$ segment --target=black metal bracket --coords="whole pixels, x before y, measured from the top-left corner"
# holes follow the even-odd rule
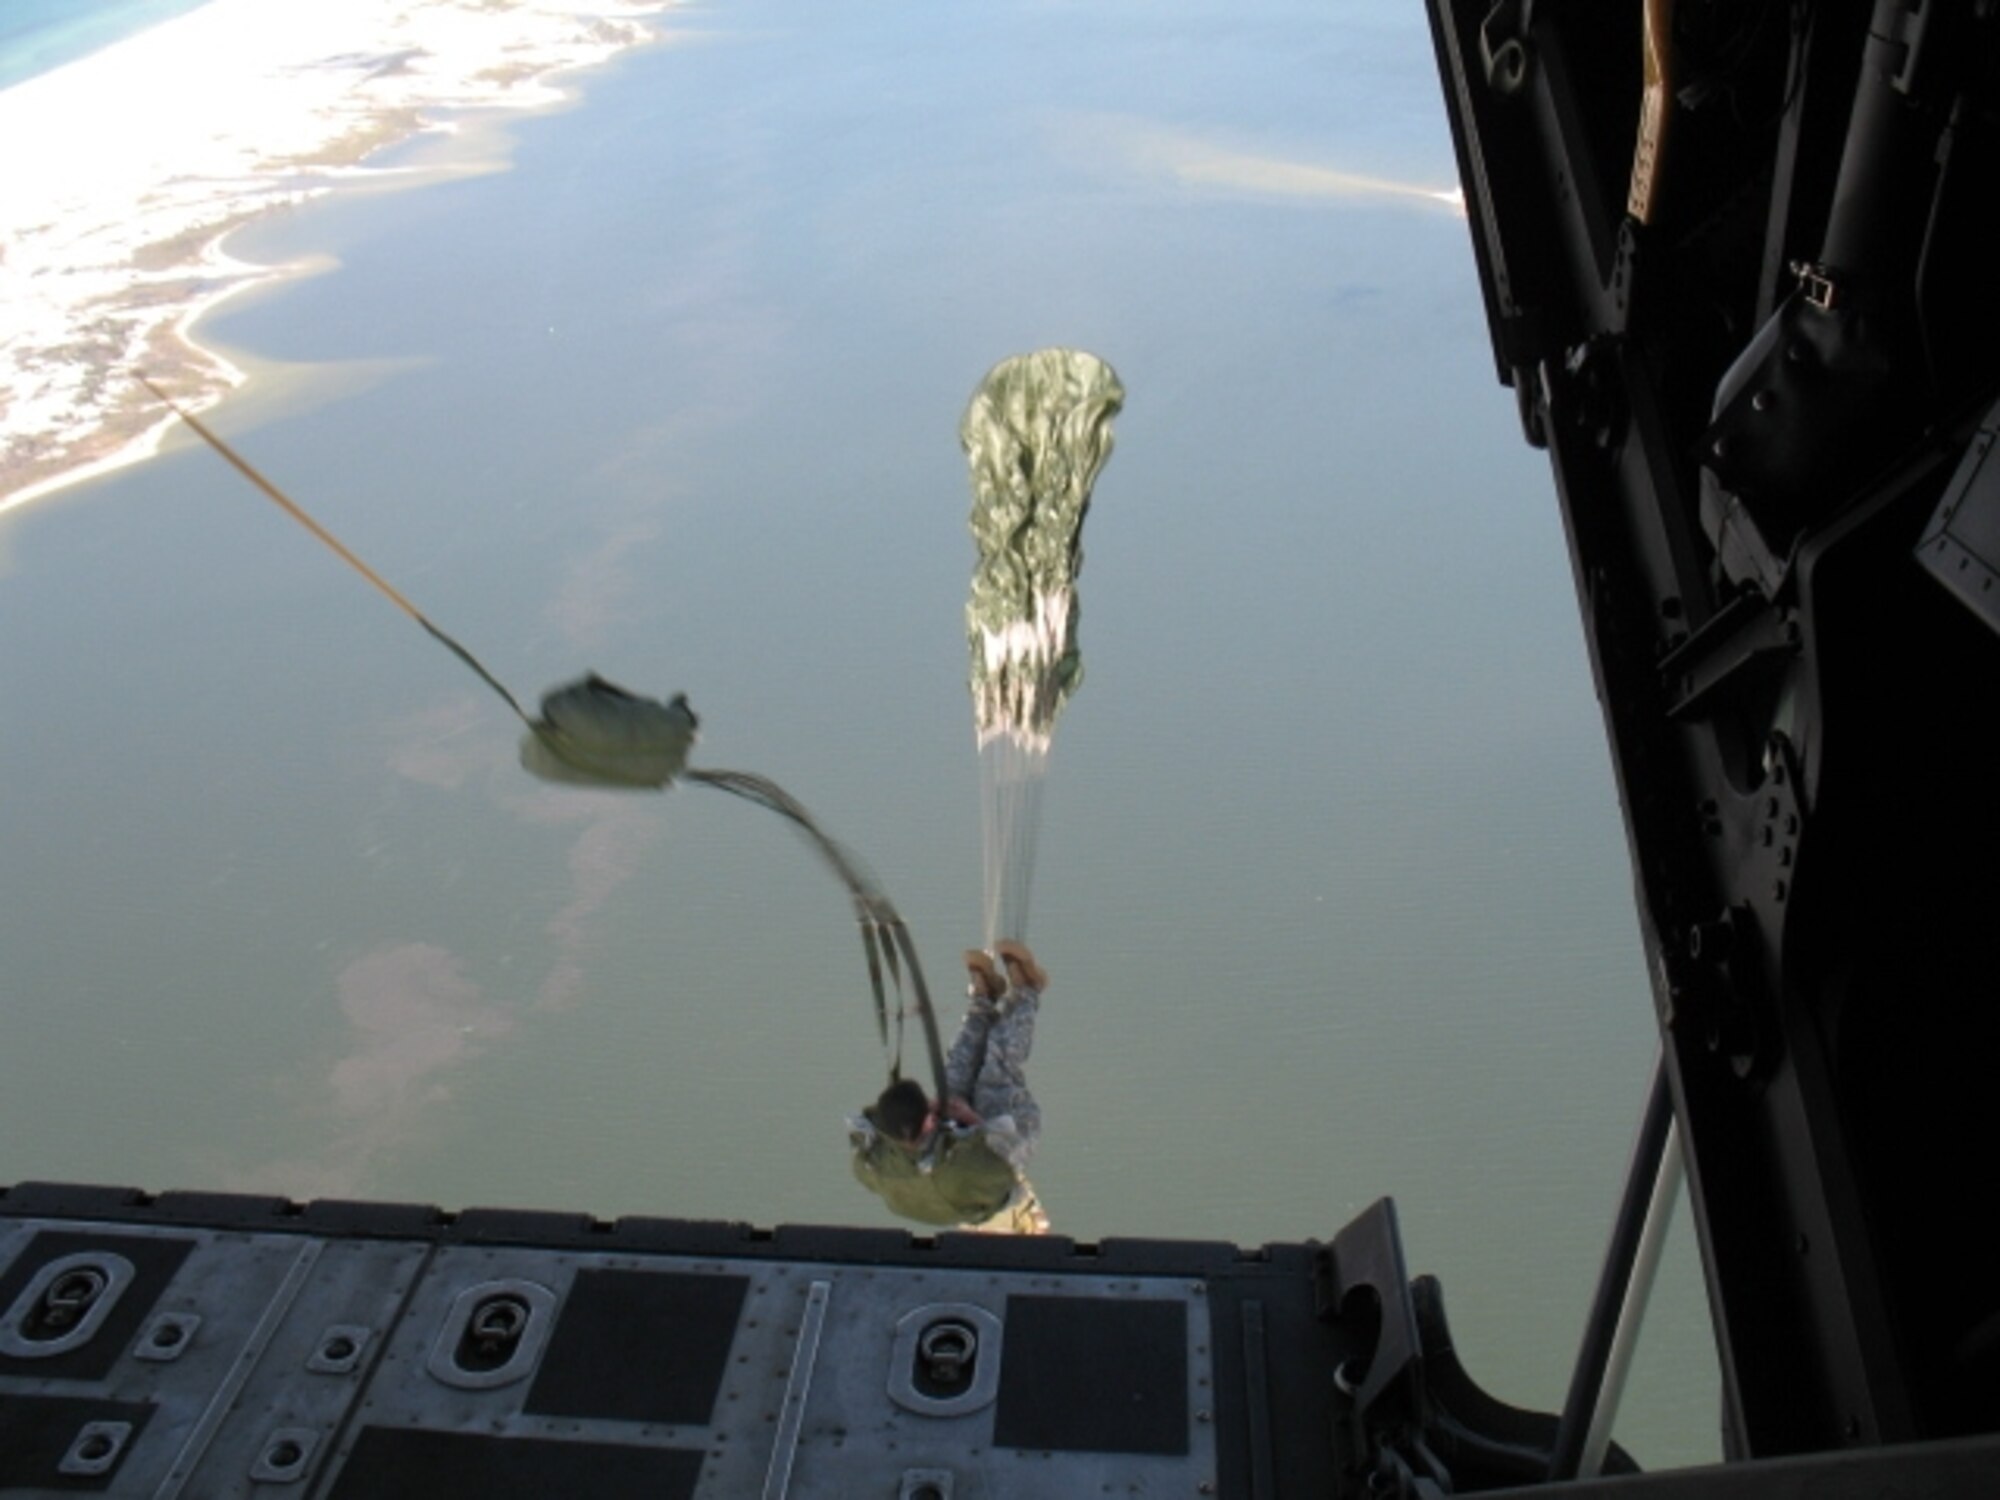
[[[1363,1351],[1335,1369],[1336,1411],[1346,1428],[1340,1448],[1354,1456],[1347,1476],[1361,1493],[1399,1500],[1426,1500],[1460,1492],[1542,1481],[1548,1474],[1558,1435],[1557,1418],[1512,1407],[1488,1395],[1463,1369],[1449,1330],[1440,1287],[1433,1277],[1408,1277],[1393,1200],[1381,1198],[1339,1232],[1321,1255],[1316,1302],[1320,1317],[1337,1321]],[[1634,1472],[1630,1457],[1613,1447],[1605,1472]]]

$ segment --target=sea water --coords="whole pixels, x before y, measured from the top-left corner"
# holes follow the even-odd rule
[[[0,90],[88,55],[116,41],[204,4],[207,0],[10,0],[0,12]],[[9,149],[32,149],[18,142]]]

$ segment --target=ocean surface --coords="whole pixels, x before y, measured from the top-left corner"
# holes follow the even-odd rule
[[[238,230],[233,255],[317,270],[232,300],[197,329],[250,376],[212,423],[525,698],[592,668],[643,693],[687,692],[704,723],[696,762],[774,776],[881,874],[946,996],[981,914],[978,802],[961,607],[972,559],[957,421],[976,382],[1003,355],[1064,343],[1109,359],[1129,393],[1085,535],[1081,633],[1088,674],[1055,737],[1029,936],[1052,975],[1030,1074],[1046,1118],[1034,1179],[1060,1233],[1277,1240],[1325,1237],[1382,1194],[1397,1197],[1412,1269],[1439,1274],[1467,1368],[1514,1405],[1559,1407],[1646,1088],[1654,1038],[1624,846],[1550,478],[1497,385],[1422,11],[1386,2],[722,0],[669,13],[663,41],[575,79],[570,108],[506,121],[478,114],[370,165],[430,165],[465,151],[509,165],[396,192],[335,193]],[[461,667],[202,448],[183,438],[155,458],[0,516],[0,1176],[800,1222],[888,1222],[848,1173],[842,1121],[884,1078],[847,899],[777,819],[699,788],[629,795],[543,786],[516,765],[516,725]],[[1705,1310],[1684,1208],[1618,1432],[1648,1465],[1712,1458],[1717,1392]]]
[[[87,56],[120,39],[199,7],[207,0],[10,0],[0,11],[0,90]]]

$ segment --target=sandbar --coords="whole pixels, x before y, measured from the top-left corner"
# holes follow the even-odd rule
[[[0,308],[0,514],[152,453],[173,419],[129,375],[141,369],[195,411],[206,408],[245,381],[245,372],[195,338],[196,321],[227,298],[306,267],[256,264],[228,252],[231,232],[288,206],[415,171],[370,164],[384,149],[426,133],[452,133],[472,112],[545,110],[569,99],[566,76],[658,39],[665,0],[230,0],[210,3],[0,93]]]

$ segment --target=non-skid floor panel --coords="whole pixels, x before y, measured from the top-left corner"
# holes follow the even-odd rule
[[[434,1500],[440,1496],[478,1496],[482,1500],[545,1500],[573,1496],[602,1500],[691,1500],[705,1456],[698,1450],[632,1446],[405,1429],[367,1428],[362,1432],[330,1493],[330,1500]]]
[[[1187,1315],[1184,1303],[1172,1300],[1013,1295],[1007,1298],[1005,1345],[993,1439],[996,1446],[1033,1450],[1138,1454],[1185,1455],[1189,1450]]]
[[[709,1424],[749,1282],[743,1276],[586,1269],[576,1275],[524,1408],[527,1414],[697,1426]]]

